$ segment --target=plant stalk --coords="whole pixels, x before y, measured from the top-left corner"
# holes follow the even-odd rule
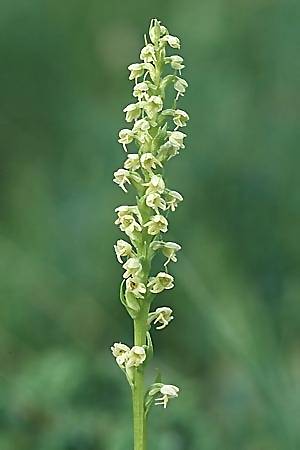
[[[135,368],[134,383],[132,390],[133,414],[133,423],[134,445],[134,450],[146,450],[146,429],[144,407],[144,394],[145,390],[144,385],[144,368],[142,364],[140,367]],[[138,318],[134,320],[134,345],[141,346],[146,345],[146,340],[147,322],[149,307],[148,305],[144,305]]]

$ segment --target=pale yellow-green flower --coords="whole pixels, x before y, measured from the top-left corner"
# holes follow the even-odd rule
[[[128,70],[130,71],[129,79],[132,80],[136,80],[142,76],[143,76],[145,69],[145,67],[143,63],[135,63],[128,66]]]
[[[118,260],[122,265],[123,263],[122,257],[129,257],[133,255],[133,250],[131,244],[121,239],[119,241],[118,239],[116,245],[114,245],[114,249]]]
[[[160,233],[161,232],[165,233],[168,229],[168,222],[166,218],[162,215],[159,214],[152,216],[148,222],[143,226],[148,227],[148,234],[152,235],[156,235]]]
[[[189,118],[188,114],[184,111],[179,109],[176,109],[174,113],[173,121],[177,127],[182,127],[186,126],[189,119]]]
[[[130,179],[130,173],[128,170],[120,168],[115,172],[114,173],[114,177],[113,181],[120,186],[123,191],[126,192],[127,192],[127,190],[125,186],[126,183],[131,184]]]
[[[118,142],[121,143],[125,151],[127,152],[127,147],[125,146],[129,144],[133,141],[134,137],[134,133],[132,130],[128,129],[121,129],[119,133],[119,137]]]
[[[143,106],[143,102],[138,102],[136,103],[127,105],[122,111],[126,113],[125,120],[128,122],[133,122],[131,121],[136,120],[140,117],[142,110]]]
[[[151,324],[152,322],[156,325],[157,324],[161,324],[155,328],[158,330],[160,330],[166,327],[170,322],[170,321],[174,319],[172,309],[168,307],[159,307],[153,312],[148,314],[148,323]]]
[[[167,42],[170,46],[171,47],[176,49],[180,49],[180,42],[179,38],[168,34],[162,38],[162,40]]]
[[[168,132],[169,141],[170,143],[173,147],[177,147],[178,149],[182,148],[186,148],[185,147],[183,143],[183,140],[186,136],[187,135],[179,131],[171,131],[173,132]]]
[[[115,343],[111,348],[112,353],[113,355],[116,359],[117,364],[122,368],[126,367],[125,366],[126,361],[130,351],[130,349],[127,345],[120,343]]]
[[[161,167],[162,167],[162,165],[160,161],[151,153],[147,152],[147,153],[142,154],[141,159],[140,157],[141,166],[146,170],[152,173],[152,169],[156,169],[156,167],[157,165]]]
[[[125,271],[123,275],[123,279],[124,277],[125,279],[131,276],[134,277],[138,275],[142,270],[142,266],[138,258],[134,257],[130,257],[123,265],[123,267]]]
[[[149,91],[148,83],[146,82],[140,82],[135,85],[133,91],[133,96],[138,98],[140,100],[144,98],[144,99],[148,99],[148,89]]]
[[[155,50],[154,46],[152,44],[148,44],[144,47],[143,47],[140,53],[140,59],[147,63],[155,62],[156,61]]]
[[[168,64],[169,62],[171,66],[174,70],[181,70],[185,67],[183,64],[183,58],[180,56],[178,55],[175,55],[165,58],[165,60]]]
[[[146,101],[144,105],[144,109],[150,119],[152,119],[156,116],[158,112],[162,111],[163,107],[163,102],[161,97],[153,95]]]
[[[167,259],[164,265],[166,267],[170,261],[177,262],[177,258],[176,254],[180,249],[181,251],[181,246],[178,244],[174,242],[155,241],[151,244],[151,248],[155,251],[159,249],[160,249],[162,253]]]
[[[150,292],[155,293],[159,293],[166,289],[166,290],[170,289],[174,287],[174,277],[169,274],[165,272],[159,272],[155,277],[151,277],[147,285],[150,289]]]
[[[133,132],[135,136],[139,141],[140,143],[144,143],[150,139],[150,134],[149,136],[148,130],[150,129],[150,125],[147,119],[143,118],[136,121],[133,128]]]
[[[133,346],[129,352],[127,361],[126,362],[126,368],[135,367],[142,365],[146,358],[146,353],[144,348],[140,346]]]
[[[165,184],[163,179],[161,175],[153,175],[148,183],[144,183],[144,186],[147,186],[146,194],[155,193],[163,193],[165,189]]]
[[[166,210],[166,203],[164,199],[157,193],[151,193],[146,196],[146,201],[145,201],[147,206],[155,210],[156,213],[159,214],[158,208],[160,208],[162,210]]]
[[[137,278],[129,277],[126,281],[126,290],[134,295],[136,298],[143,299],[146,292],[146,288],[144,284],[136,279]]]
[[[164,384],[160,389],[160,393],[163,395],[155,400],[155,405],[163,405],[164,408],[166,408],[168,403],[169,399],[178,397],[179,392],[179,388],[177,386],[173,385],[168,385]]]
[[[174,88],[177,92],[176,100],[180,97],[178,96],[183,96],[185,92],[187,87],[188,87],[188,83],[183,79],[179,77],[176,77],[176,80],[174,84]]]
[[[172,190],[167,190],[166,193],[165,197],[167,205],[167,208],[174,212],[179,203],[179,202],[183,201],[183,197],[182,196],[179,192]]]
[[[142,228],[140,224],[136,221],[135,217],[131,214],[126,214],[119,217],[118,218],[115,222],[115,224],[119,225],[121,230],[122,231],[126,233],[130,238],[134,233],[143,231],[142,230]]]
[[[126,161],[124,163],[124,168],[128,170],[135,171],[139,169],[140,167],[140,158],[138,154],[128,154]]]

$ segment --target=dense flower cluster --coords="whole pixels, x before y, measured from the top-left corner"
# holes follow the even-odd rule
[[[185,148],[184,141],[186,134],[179,130],[186,126],[189,119],[188,114],[177,106],[177,102],[185,93],[188,83],[182,78],[183,58],[177,54],[167,55],[168,48],[173,52],[180,49],[180,39],[170,34],[166,27],[155,19],[150,22],[149,41],[145,37],[145,44],[140,53],[140,62],[129,65],[129,80],[134,80],[133,93],[134,101],[124,108],[125,119],[130,125],[119,132],[119,141],[127,155],[122,168],[115,171],[113,180],[126,194],[129,187],[134,189],[137,201],[135,205],[122,205],[115,209],[117,216],[115,223],[127,235],[129,242],[122,239],[118,240],[114,247],[117,259],[124,269],[123,280],[121,287],[121,300],[131,317],[135,320],[144,306],[148,304],[148,327],[155,323],[158,330],[166,327],[173,318],[173,311],[167,307],[158,308],[153,312],[149,312],[150,305],[157,294],[174,287],[174,277],[168,273],[168,264],[177,261],[177,252],[182,248],[179,244],[162,240],[163,234],[167,233],[169,226],[169,213],[174,211],[183,198],[180,193],[167,187],[164,178],[164,171],[166,163],[181,152]],[[123,369],[141,366],[148,357],[146,347],[136,346],[130,348],[123,344],[114,344],[112,351],[119,366]],[[169,398],[178,397],[178,387],[170,385],[161,385],[155,393],[162,396],[155,402],[166,407]],[[151,274],[151,261],[158,251],[165,257],[164,270],[156,274]],[[173,100],[169,100],[173,91]]]

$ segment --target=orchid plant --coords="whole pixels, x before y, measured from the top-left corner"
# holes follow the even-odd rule
[[[146,389],[144,379],[146,365],[153,356],[153,347],[151,337],[151,328],[163,329],[174,319],[172,308],[165,306],[159,307],[151,312],[151,306],[158,293],[174,288],[174,278],[169,272],[169,264],[177,262],[177,252],[182,248],[179,244],[162,240],[162,235],[168,231],[169,212],[173,212],[183,199],[180,193],[165,186],[164,173],[166,163],[183,149],[185,135],[180,129],[186,126],[189,119],[188,114],[177,107],[178,101],[184,94],[189,84],[180,76],[184,66],[182,56],[166,54],[168,49],[180,50],[180,40],[171,34],[156,18],[150,22],[149,38],[145,36],[145,44],[140,53],[140,62],[129,65],[129,80],[134,80],[133,97],[137,100],[124,108],[125,120],[133,126],[119,131],[119,141],[127,155],[123,166],[114,173],[114,181],[126,194],[129,184],[136,191],[136,205],[123,205],[116,208],[117,218],[115,222],[126,235],[129,241],[121,239],[117,241],[114,247],[118,261],[124,269],[123,278],[120,288],[120,300],[133,320],[134,336],[134,344],[131,348],[123,343],[115,343],[111,349],[118,365],[125,375],[132,391],[133,415],[134,450],[146,450],[146,423],[150,407],[154,404],[166,408],[170,399],[178,397],[179,389],[176,385],[162,383],[160,378]],[[162,271],[153,275],[151,268],[153,259],[159,251],[165,259]],[[172,101],[167,99],[167,91],[171,92]],[[169,101],[170,107],[165,106]]]

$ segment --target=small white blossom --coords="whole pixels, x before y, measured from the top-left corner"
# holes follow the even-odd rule
[[[132,255],[133,254],[132,245],[127,242],[121,239],[117,241],[116,245],[114,245],[114,249],[117,257],[117,259],[122,265],[123,263],[122,257],[128,257]]]
[[[180,42],[179,38],[168,34],[162,38],[162,40],[167,42],[172,48],[180,49]]]
[[[177,127],[183,127],[187,125],[187,121],[189,120],[189,116],[188,115],[185,111],[178,109],[176,109],[174,113],[173,121]]]
[[[125,151],[127,152],[127,147],[125,146],[129,144],[133,141],[134,137],[134,133],[132,130],[128,129],[121,129],[119,133],[119,137],[118,142],[122,144]]]
[[[161,325],[157,326],[155,329],[160,330],[166,327],[174,318],[172,315],[173,312],[171,308],[167,307],[159,307],[153,312],[148,314],[148,322],[150,325],[152,321],[156,324],[160,323]]]
[[[151,168],[152,169],[156,169],[156,165],[162,166],[161,162],[151,153],[148,152],[143,154],[140,159],[141,165],[144,169],[150,172],[152,172]]]
[[[162,161],[168,160],[177,155],[179,152],[180,147],[177,146],[179,145],[174,146],[170,141],[168,141],[162,145],[159,150],[158,155],[159,160]]]
[[[147,63],[150,63],[156,61],[155,52],[154,46],[152,44],[148,44],[144,47],[143,47],[140,53],[140,59]]]
[[[185,147],[183,143],[183,140],[186,136],[187,135],[179,131],[171,131],[173,132],[168,132],[169,140],[170,144],[174,147],[177,147],[178,149],[182,148],[186,148]]]
[[[115,343],[111,348],[111,349],[113,355],[116,359],[117,364],[122,368],[124,368],[130,349],[127,345],[120,343]]]
[[[188,87],[188,83],[184,79],[177,77],[176,76],[176,80],[174,84],[174,88],[177,92],[176,100],[180,97],[178,96],[183,96],[185,92],[187,87]]]
[[[146,194],[155,193],[163,193],[165,189],[165,184],[163,179],[161,175],[153,175],[148,183],[144,183],[144,186],[147,186]]]
[[[146,118],[145,120],[144,118],[136,121],[133,128],[133,132],[134,132],[136,137],[141,143],[145,143],[150,137],[148,131],[150,127],[150,125]]]
[[[145,102],[144,109],[150,119],[152,119],[156,116],[158,112],[162,111],[163,107],[163,102],[161,97],[157,96],[152,96]]]
[[[119,219],[120,218],[128,214],[134,214],[139,216],[139,210],[137,206],[136,205],[132,206],[124,205],[122,205],[114,209],[117,214]]]
[[[134,171],[139,169],[140,167],[140,159],[138,154],[128,154],[126,161],[124,163],[124,167],[125,169]]]
[[[139,232],[143,231],[141,226],[136,220],[132,214],[125,214],[118,218],[115,222],[118,226],[119,224],[121,231],[125,232],[130,238],[135,232]]]
[[[170,289],[174,287],[174,278],[170,274],[163,272],[159,272],[155,277],[151,277],[147,285],[150,288],[150,292],[155,293],[159,293],[166,289]]]
[[[137,120],[140,116],[141,115],[142,107],[143,106],[142,102],[138,102],[136,103],[127,105],[122,111],[126,113],[125,120],[128,122],[132,122],[133,120]]]
[[[145,68],[143,63],[135,63],[128,66],[128,70],[130,71],[129,80],[136,80],[142,76],[143,76]]]
[[[176,191],[170,190],[168,190],[166,194],[166,197],[167,207],[169,210],[170,208],[172,212],[174,212],[179,202],[183,201],[183,198],[181,194]]]
[[[144,98],[147,99],[148,97],[148,93],[147,93],[149,88],[147,82],[142,82],[135,85],[133,91],[133,96],[138,98],[140,100]]]
[[[162,395],[161,397],[156,399],[155,404],[156,405],[163,405],[164,408],[166,408],[168,403],[169,399],[178,397],[179,392],[179,388],[177,386],[171,385],[164,385],[160,388],[160,392]]]
[[[139,366],[145,361],[146,357],[146,353],[144,348],[140,346],[133,346],[129,352],[128,357],[126,364],[126,368],[134,367],[138,367]]]
[[[114,173],[114,177],[113,181],[120,186],[123,191],[126,192],[127,192],[127,190],[125,186],[126,183],[131,184],[130,179],[129,180],[130,173],[128,170],[120,168],[115,172]]]
[[[166,62],[169,63],[170,63],[171,67],[175,70],[182,70],[185,66],[181,63],[183,63],[183,59],[181,56],[177,55],[175,55],[165,58]]]
[[[123,265],[123,267],[125,271],[123,275],[123,276],[125,279],[131,276],[136,276],[141,272],[142,268],[142,266],[138,258],[134,257],[130,257]]]
[[[136,298],[143,299],[146,292],[146,288],[144,284],[145,283],[139,282],[137,279],[130,277],[126,279],[126,290],[134,295]]]
[[[166,210],[166,203],[164,199],[157,193],[151,193],[147,195],[146,198],[145,202],[147,206],[155,210],[156,214],[159,214],[158,208],[163,209],[161,210]]]
[[[166,218],[163,216],[158,214],[153,216],[152,216],[148,222],[143,226],[148,227],[148,234],[152,235],[156,235],[160,233],[161,232],[165,233],[168,229],[168,222]]]
[[[178,244],[173,242],[155,241],[151,244],[152,249],[155,251],[159,249],[160,249],[162,253],[167,259],[164,265],[166,267],[170,261],[177,262],[177,258],[176,254],[180,249],[181,251],[181,246]]]

